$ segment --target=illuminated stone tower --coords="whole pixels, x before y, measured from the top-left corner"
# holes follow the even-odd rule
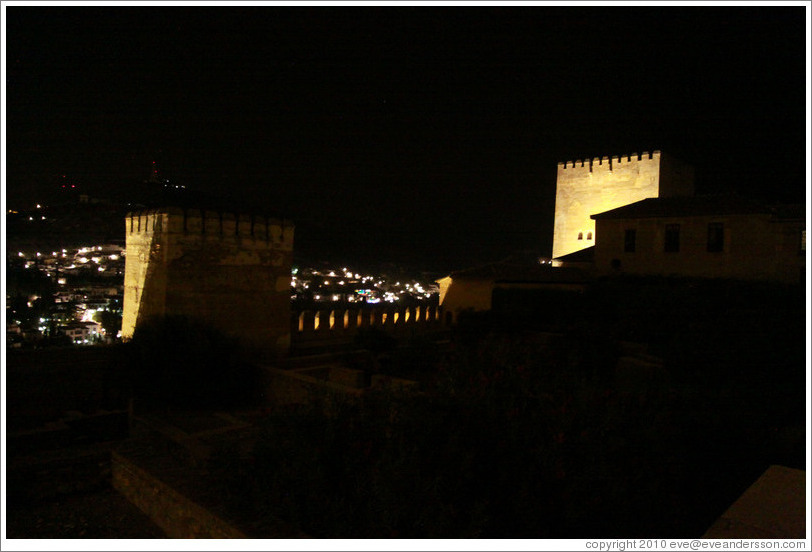
[[[290,340],[290,289],[294,226],[288,221],[261,217],[194,209],[165,208],[131,213],[126,216],[126,261],[122,331],[123,339],[131,337],[137,326],[152,316],[181,315],[207,323],[229,335],[237,337],[243,345],[253,350],[278,355],[288,351]]]
[[[590,216],[648,198],[693,194],[693,169],[661,154],[659,150],[650,154],[644,151],[640,157],[636,154],[572,161],[558,164],[552,258],[556,258],[596,245],[595,222]]]

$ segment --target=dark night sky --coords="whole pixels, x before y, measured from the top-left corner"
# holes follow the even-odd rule
[[[421,268],[444,271],[495,260],[522,249],[550,254],[557,161],[660,149],[696,166],[698,192],[734,191],[782,201],[804,201],[806,154],[805,80],[805,7],[548,7],[284,7],[259,5],[247,7],[7,7],[7,201],[10,208],[51,201],[62,173],[95,195],[119,197],[148,176],[151,160],[158,160],[164,176],[198,190],[284,211],[299,225],[296,248],[334,259],[404,261]]]

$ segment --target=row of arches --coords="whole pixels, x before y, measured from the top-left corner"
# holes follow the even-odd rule
[[[300,333],[315,331],[351,331],[360,328],[372,327],[389,328],[404,327],[408,325],[439,323],[440,319],[440,308],[435,305],[418,306],[395,308],[384,306],[377,308],[365,308],[361,309],[345,308],[322,309],[313,311],[304,311],[294,314],[292,331]]]

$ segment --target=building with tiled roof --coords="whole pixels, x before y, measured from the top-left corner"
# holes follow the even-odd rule
[[[591,216],[596,223],[595,268],[600,273],[622,273],[709,278],[728,278],[796,283],[805,281],[806,229],[804,205],[769,205],[735,195],[650,198]]]
[[[549,289],[575,291],[582,291],[591,279],[591,271],[582,269],[565,267],[555,268],[549,263],[541,263],[519,262],[508,259],[502,261],[457,271],[437,281],[440,288],[440,302],[446,317],[446,323],[453,323],[457,321],[459,314],[465,311],[488,311],[492,309],[494,291],[498,289],[531,290]]]

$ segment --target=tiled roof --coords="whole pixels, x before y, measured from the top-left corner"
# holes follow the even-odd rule
[[[789,204],[785,205],[774,205],[772,208],[774,218],[782,220],[804,220],[806,217],[806,210],[805,205],[799,204]]]
[[[736,195],[711,195],[707,196],[696,196],[653,198],[647,199],[601,213],[591,215],[592,219],[598,220],[609,219],[644,218],[713,215],[751,214],[771,214],[775,211],[766,204]]]
[[[590,278],[582,270],[575,268],[553,267],[549,265],[501,262],[475,267],[454,272],[449,276],[455,280],[485,280],[497,282],[576,283],[585,282]]]
[[[595,248],[594,245],[587,248],[565,255],[556,258],[557,261],[568,262],[594,262]]]

